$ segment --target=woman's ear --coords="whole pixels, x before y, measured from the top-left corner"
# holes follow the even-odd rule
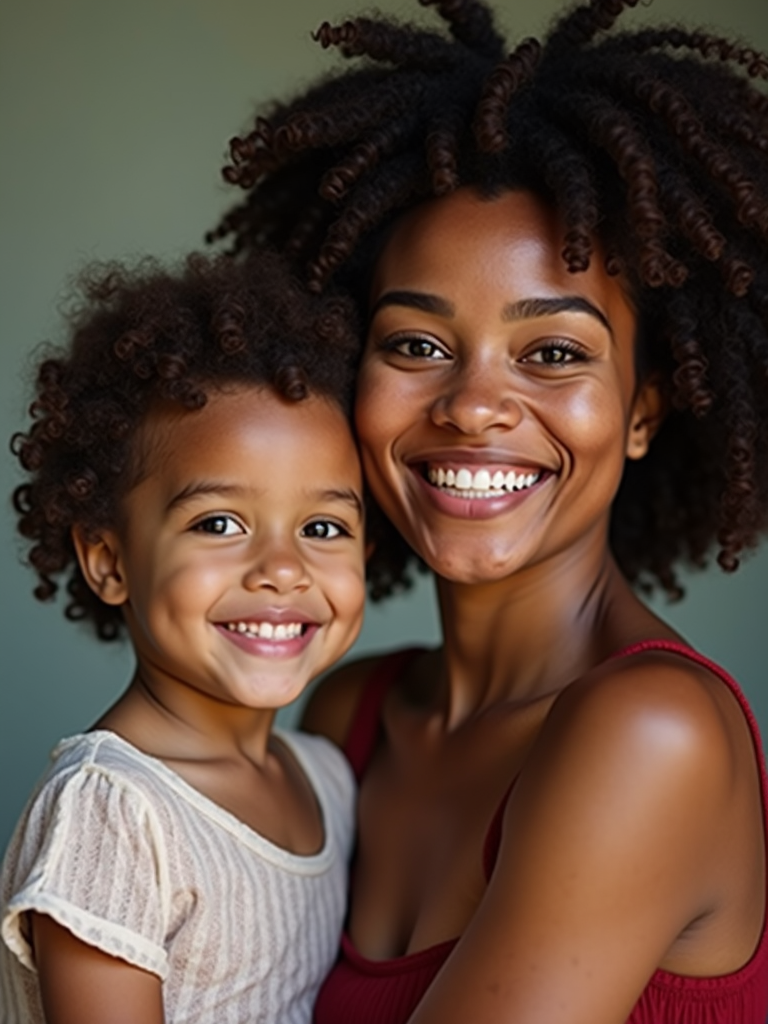
[[[121,566],[121,554],[120,545],[116,532],[109,530],[89,535],[79,524],[72,527],[72,537],[81,570],[89,586],[98,597],[107,604],[117,606],[124,604],[128,599],[127,586]]]
[[[645,456],[652,440],[662,423],[666,411],[658,375],[652,374],[639,387],[633,403],[627,439],[626,457],[637,460]]]

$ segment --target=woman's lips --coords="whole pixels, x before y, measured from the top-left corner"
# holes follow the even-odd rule
[[[537,482],[541,476],[541,469],[531,469],[503,467],[493,464],[479,468],[446,464],[427,464],[423,473],[428,482],[442,490],[457,492],[455,496],[462,496],[461,492],[471,492],[463,497],[490,497],[527,489]]]
[[[412,466],[413,473],[432,504],[443,513],[457,518],[474,519],[487,519],[500,515],[521,504],[530,494],[535,493],[551,473],[540,468],[503,465],[496,463],[480,465],[462,465],[454,461],[437,463],[431,461]]]

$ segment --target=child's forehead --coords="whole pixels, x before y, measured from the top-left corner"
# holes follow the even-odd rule
[[[323,429],[337,431],[343,434],[351,433],[349,420],[337,402],[323,395],[311,393],[300,399],[292,399],[282,395],[269,385],[253,384],[234,384],[204,388],[205,402],[198,408],[190,409],[175,401],[160,398],[152,403],[145,416],[140,428],[143,433],[156,435],[171,444],[186,434],[204,433],[214,429],[222,436],[239,433],[246,422],[268,434],[277,426],[290,425],[291,432],[299,433],[310,428],[313,420],[322,423]]]
[[[233,385],[208,390],[206,403],[199,409],[186,409],[178,403],[165,400],[155,402],[148,411],[138,432],[134,455],[134,478],[137,483],[151,475],[170,477],[195,471],[210,472],[220,465],[240,466],[242,472],[257,471],[261,462],[273,463],[275,473],[284,471],[288,463],[299,463],[305,477],[326,476],[346,460],[356,467],[357,454],[348,417],[334,400],[312,392],[300,400],[285,398],[270,387],[258,385]]]

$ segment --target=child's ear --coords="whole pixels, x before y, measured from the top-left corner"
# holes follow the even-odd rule
[[[106,530],[95,534],[88,534],[79,524],[72,527],[72,537],[81,570],[89,586],[96,595],[107,604],[117,606],[124,604],[128,599],[127,586],[121,566],[120,545],[115,531]]]
[[[635,397],[631,414],[627,441],[626,456],[631,459],[640,459],[645,456],[652,440],[662,423],[666,411],[658,375],[651,375],[640,386]]]

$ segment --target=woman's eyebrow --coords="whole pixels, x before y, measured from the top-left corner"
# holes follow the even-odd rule
[[[417,309],[424,312],[431,313],[445,317],[453,317],[455,313],[455,306],[447,300],[433,294],[403,290],[393,290],[382,295],[374,305],[371,311],[371,316],[375,315],[380,309],[388,306],[397,305]]]
[[[591,302],[581,296],[561,296],[550,298],[534,298],[524,299],[505,305],[502,312],[502,320],[507,321],[550,316],[563,312],[578,312],[587,314],[597,319],[613,338],[613,329],[605,315]]]

